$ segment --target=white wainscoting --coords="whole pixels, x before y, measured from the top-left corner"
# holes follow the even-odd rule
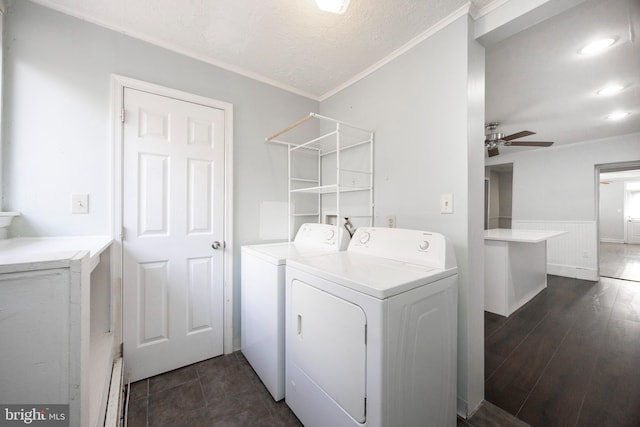
[[[548,274],[594,281],[598,280],[597,252],[598,248],[597,225],[595,221],[530,221],[513,219],[511,228],[518,229],[567,231],[567,234],[547,240],[547,270]]]

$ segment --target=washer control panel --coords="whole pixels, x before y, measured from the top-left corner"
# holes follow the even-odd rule
[[[339,251],[347,248],[349,241],[349,235],[345,230],[341,230],[338,226],[328,224],[306,223],[301,225],[297,233],[294,241],[296,245],[308,247],[327,248]]]

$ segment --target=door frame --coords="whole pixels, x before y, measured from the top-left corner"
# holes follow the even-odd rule
[[[627,170],[636,169],[640,169],[640,160],[632,160],[634,161],[616,162],[600,164],[595,164],[594,183],[594,189],[595,201],[594,214],[596,226],[596,231],[595,235],[596,243],[596,247],[597,279],[600,280],[600,217],[599,213],[600,201],[600,174],[602,173]],[[624,236],[623,238],[626,244],[627,238],[627,222],[624,218]],[[625,187],[625,211],[626,209],[626,185]]]
[[[183,101],[202,105],[224,110],[225,116],[224,165],[225,169],[224,190],[224,235],[223,239],[225,247],[223,254],[223,353],[228,354],[233,352],[233,290],[234,286],[233,195],[233,105],[229,103],[119,75],[111,74],[111,134],[112,146],[111,155],[112,159],[111,200],[111,234],[114,240],[112,247],[112,272],[118,283],[116,294],[112,296],[112,317],[116,322],[114,333],[122,356],[122,302],[123,253],[122,249],[123,209],[123,125],[122,116],[125,88],[138,90]]]

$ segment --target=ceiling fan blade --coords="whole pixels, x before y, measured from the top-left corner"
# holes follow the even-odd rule
[[[499,154],[498,148],[496,147],[492,148],[489,148],[487,151],[489,157],[491,157],[495,156]]]
[[[511,141],[511,140],[533,135],[536,133],[526,130],[525,130],[510,135],[504,136],[502,139],[506,141]]]
[[[547,147],[551,146],[555,142],[547,141],[514,141],[509,144],[511,146],[530,146],[543,147]]]

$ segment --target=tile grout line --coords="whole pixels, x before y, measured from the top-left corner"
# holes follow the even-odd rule
[[[150,398],[150,382],[148,378],[144,381],[146,381],[146,398],[145,396],[147,408],[146,409],[145,423],[147,427],[150,427],[149,422],[149,407],[150,401],[149,396]]]
[[[209,406],[204,393],[204,389],[202,383],[202,378],[196,364],[194,364],[195,365],[194,367],[196,371],[196,376],[198,380],[198,383],[202,399],[202,401],[204,405],[204,408],[208,414],[209,410]]]

